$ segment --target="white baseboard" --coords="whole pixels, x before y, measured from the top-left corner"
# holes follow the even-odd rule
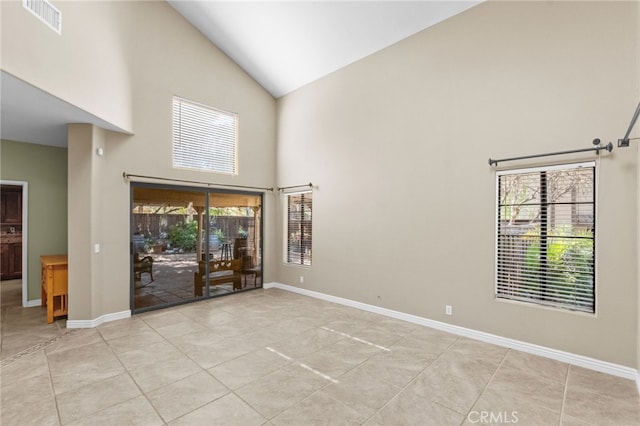
[[[28,300],[24,306],[22,307],[32,307],[41,306],[41,299],[36,299],[34,300]]]
[[[128,311],[123,311],[114,313],[106,314],[92,320],[67,320],[66,327],[69,328],[94,328],[104,323],[112,321],[131,317],[131,310],[126,310]]]
[[[323,300],[390,317],[421,325],[473,339],[533,354],[589,369],[628,379],[635,380],[640,394],[640,373],[636,369],[554,349],[475,330],[396,311],[343,298],[279,283],[270,283],[263,286],[265,288],[276,288]]]

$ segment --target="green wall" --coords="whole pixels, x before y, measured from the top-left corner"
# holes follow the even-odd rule
[[[60,254],[67,253],[67,148],[62,148],[1,140],[0,145],[0,179],[28,182],[28,251],[28,300],[40,300],[40,265],[39,260],[41,255]]]

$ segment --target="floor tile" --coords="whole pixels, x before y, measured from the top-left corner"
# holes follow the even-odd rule
[[[140,426],[159,426],[165,424],[155,410],[144,396],[139,396],[134,398],[99,411],[92,415],[69,424],[71,426],[110,426],[117,425]]]
[[[487,385],[498,366],[477,359],[471,356],[463,355],[448,351],[435,361],[426,369],[416,377],[415,381],[407,387],[417,394],[421,395],[433,402],[463,414],[467,413]]]
[[[19,381],[24,380],[38,376],[49,375],[49,370],[46,356],[44,350],[39,350],[39,351],[20,357],[10,364],[2,366],[0,370],[0,383],[3,387]]]
[[[192,375],[176,382],[147,393],[147,397],[166,422],[171,421],[200,407],[228,393],[228,389],[205,371]]]
[[[74,329],[72,334],[70,334],[46,347],[46,353],[49,355],[67,350],[79,348],[83,346],[89,345],[103,341],[102,337],[96,329]]]
[[[427,400],[421,395],[417,394],[409,389],[405,389],[368,420],[364,425],[371,426],[431,426],[458,426],[464,421],[465,415],[456,412],[445,407]]]
[[[366,418],[374,413],[381,408],[392,398],[401,391],[401,388],[392,385],[369,373],[365,369],[357,368],[338,378],[339,382],[330,384],[322,390],[332,398],[341,402],[357,412]]]
[[[287,426],[310,425],[318,426],[323,425],[329,426],[354,425],[360,425],[366,417],[341,402],[334,399],[321,390],[314,393],[299,403],[288,409],[273,419],[272,423],[277,426]]]
[[[179,358],[184,356],[184,354],[172,344],[166,341],[161,341],[159,342],[147,345],[142,345],[139,347],[123,353],[118,354],[117,356],[121,363],[128,369],[133,369],[142,366],[155,363],[162,364],[163,361]]]
[[[40,375],[9,384],[2,383],[2,387],[0,391],[0,424],[7,426],[14,425],[31,425],[35,426],[46,425],[58,425],[58,419],[55,401],[49,377],[48,375]]]
[[[108,424],[171,425],[329,425],[350,424],[385,425],[476,425],[483,414],[490,423],[501,424],[584,426],[589,425],[640,425],[640,402],[634,381],[623,379],[387,317],[277,289],[251,291],[137,315],[84,330],[66,330],[64,318],[47,325],[42,308],[25,308],[8,305],[3,281],[0,333],[1,424],[10,426],[59,424],[92,425]]]
[[[121,374],[124,370],[124,368],[105,342],[101,341],[96,343],[54,353],[48,356],[48,361],[54,388],[55,394],[59,394]]]
[[[167,385],[202,371],[201,367],[185,356],[180,356],[182,357],[164,360],[160,362],[147,364],[134,368],[128,370],[131,376],[143,392],[149,392],[162,386]]]
[[[132,334],[136,334],[142,332],[147,331],[152,329],[143,320],[133,315],[132,317],[105,323],[95,328],[98,330],[105,340],[110,340]]]
[[[223,363],[209,369],[208,372],[229,388],[234,390],[265,376],[281,367],[289,361],[269,351],[264,350],[249,353],[245,355]]]
[[[232,337],[223,337],[218,335],[212,331],[198,332],[180,336],[176,336],[169,339],[177,348],[196,362],[202,367],[206,369],[210,368],[227,361],[241,356],[251,351],[251,348],[235,346],[235,342],[228,340]]]
[[[559,424],[560,418],[560,412],[551,410],[536,404],[527,399],[515,397],[488,388],[482,395],[471,409],[466,420],[465,425],[471,425],[483,422],[483,418],[488,420],[484,423],[497,424],[511,423],[519,425],[531,426],[548,425],[555,425]]]
[[[637,392],[636,383],[632,380],[627,379],[575,366],[569,367],[569,375],[567,385],[569,390],[576,388],[590,391],[598,394],[605,395],[615,398],[625,398]]]
[[[492,390],[501,394],[513,400],[525,400],[535,405],[544,407],[553,411],[560,412],[562,408],[564,389],[564,384],[555,380],[545,378],[537,374],[524,371],[503,365],[498,370],[492,380],[487,387],[488,390]]]
[[[233,393],[230,393],[171,422],[171,426],[217,425],[232,426],[257,426],[265,423],[266,419],[258,413]]]
[[[61,422],[64,424],[70,423],[92,415],[101,410],[105,409],[134,398],[140,395],[140,391],[128,374],[124,373],[117,376],[83,386],[56,396]]]
[[[114,353],[119,354],[139,348],[141,346],[148,345],[163,341],[164,339],[159,333],[149,327],[148,329],[143,329],[135,333],[117,337],[107,340],[108,345],[111,347]]]
[[[640,398],[636,395],[626,395],[622,397],[616,397],[594,393],[588,390],[574,386],[567,389],[564,408],[564,414],[573,418],[596,425],[634,426],[640,424]]]
[[[318,328],[315,328],[298,335],[286,341],[278,342],[270,347],[281,353],[294,358],[299,358],[317,351],[325,347],[336,343],[340,340],[345,339],[345,337],[335,333]]]
[[[329,382],[321,378],[313,377],[312,373],[305,372],[302,368],[295,366],[291,366],[291,368],[281,368],[237,390],[236,394],[267,419],[271,419],[280,413],[308,396],[312,393],[326,385]]]
[[[509,350],[503,365],[507,367],[529,372],[533,374],[538,374],[546,378],[564,383],[569,369],[568,364],[515,350]]]

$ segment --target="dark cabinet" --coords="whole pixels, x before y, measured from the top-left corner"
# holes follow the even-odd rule
[[[3,186],[1,191],[1,197],[0,201],[1,205],[1,216],[0,221],[4,224],[22,224],[22,187],[11,187]]]
[[[1,264],[0,279],[4,280],[21,278],[22,268],[22,243],[7,243],[3,242],[0,246],[1,254],[1,259],[0,257]]]

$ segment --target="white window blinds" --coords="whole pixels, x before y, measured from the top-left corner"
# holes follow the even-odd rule
[[[287,243],[286,262],[292,264],[311,266],[312,258],[312,192],[304,192],[306,193],[291,194],[287,195]]]
[[[530,302],[588,312],[595,312],[595,168],[593,163],[517,171],[498,173],[497,256],[497,297]]]
[[[238,118],[237,114],[227,112],[211,108],[176,97],[173,97],[173,166],[177,168],[184,168],[228,174],[237,174],[237,163],[236,158]]]

